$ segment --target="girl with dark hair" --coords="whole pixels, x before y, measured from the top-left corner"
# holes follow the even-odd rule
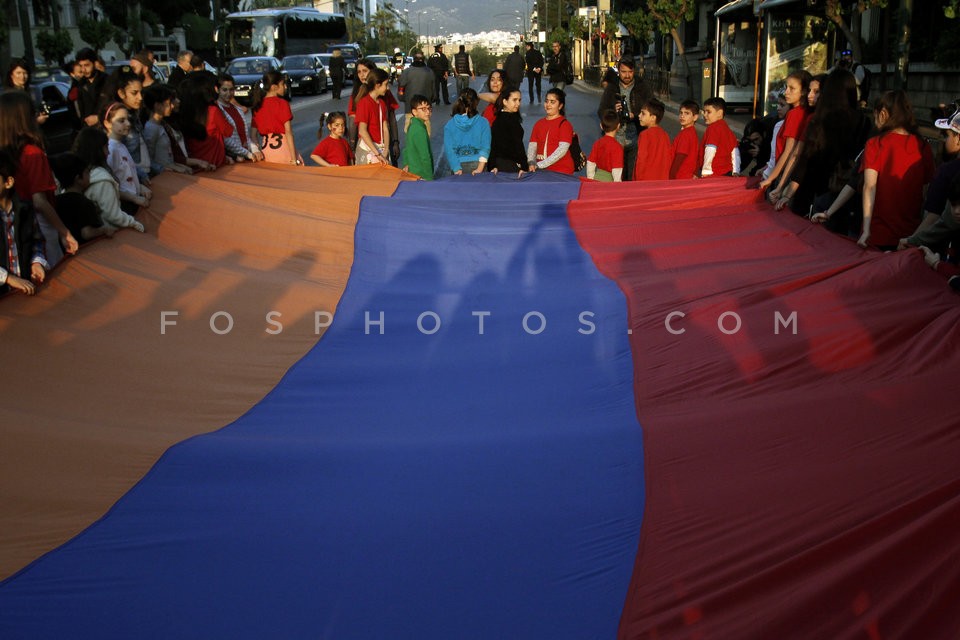
[[[387,164],[389,159],[390,130],[388,124],[388,108],[383,99],[389,88],[389,76],[381,69],[375,67],[367,72],[366,81],[358,90],[356,100],[356,112],[355,117],[358,139],[355,157],[356,164]]]
[[[176,92],[167,85],[160,83],[155,83],[143,91],[145,109],[149,116],[144,128],[144,139],[146,143],[148,152],[153,162],[164,169],[188,174],[192,174],[192,169],[186,163],[185,154],[175,139],[171,137],[166,120],[173,114],[174,102]]]
[[[822,211],[836,198],[846,182],[855,160],[863,148],[871,129],[871,124],[858,108],[856,80],[852,73],[844,69],[836,69],[822,83],[817,106],[809,121],[801,154],[788,184],[782,191],[776,207],[781,209],[789,202],[792,210],[799,215],[808,215],[812,209]]]
[[[478,113],[478,96],[476,91],[469,87],[462,90],[452,108],[453,117],[444,126],[444,146],[449,165],[454,175],[462,175],[466,173],[475,175],[483,172],[490,154],[491,142],[491,131],[489,122]]]
[[[114,78],[115,95],[111,95],[111,101],[118,101],[124,105],[129,113],[130,131],[122,141],[136,164],[138,178],[142,184],[150,185],[149,177],[158,174],[163,170],[163,166],[153,161],[144,138],[144,125],[143,98],[142,94],[143,88],[141,77],[132,71],[119,71]]]
[[[865,247],[869,245],[886,250],[896,248],[900,239],[909,236],[917,226],[920,220],[924,189],[934,175],[934,157],[929,145],[919,134],[912,107],[904,90],[887,91],[877,102],[874,112],[878,135],[867,141],[864,153],[863,219],[859,245]]]
[[[288,101],[283,98],[287,89],[286,79],[281,72],[274,70],[265,72],[259,85],[255,86],[252,93],[252,135],[255,140],[259,140],[265,161],[283,164],[302,165],[302,159],[297,153],[292,128],[293,115]]]
[[[58,239],[58,235],[67,253],[74,254],[79,248],[78,242],[56,213],[54,197],[56,186],[37,126],[30,97],[23,91],[10,91],[0,95],[0,147],[7,147],[12,155],[18,162],[14,187],[20,200],[32,203],[39,216],[39,222],[46,241],[46,259],[52,267],[64,256]]]
[[[574,128],[565,117],[565,91],[554,86],[546,93],[543,103],[546,116],[538,121],[534,126],[527,149],[527,162],[529,171],[546,169],[572,175],[575,167],[569,149],[573,139]]]
[[[824,73],[812,77],[809,84],[807,96],[807,106],[810,111],[812,111],[816,108],[828,74]]]
[[[108,139],[106,134],[98,128],[88,127],[80,131],[74,141],[72,150],[90,169],[89,184],[83,193],[87,198],[96,204],[103,224],[108,226],[111,230],[119,228],[132,228],[140,232],[144,231],[143,225],[121,209],[119,187],[118,183],[107,165],[107,153]]]
[[[515,87],[501,91],[494,104],[496,115],[491,128],[491,141],[489,165],[492,173],[504,172],[509,173],[515,173],[521,176],[526,168],[526,155],[523,143],[524,133],[520,111],[522,96],[521,91]]]
[[[348,104],[348,115],[349,121],[348,140],[355,147],[359,144],[358,129],[356,119],[356,109],[359,102],[359,93],[363,90],[371,71],[378,69],[375,63],[365,58],[357,61],[355,72],[357,78],[354,82],[352,94]],[[399,157],[399,138],[396,120],[394,114],[399,107],[399,103],[388,86],[386,91],[381,97],[385,111],[385,120],[389,134],[389,156],[396,166],[396,161]],[[363,164],[358,160],[361,154],[357,153],[357,164]]]
[[[784,96],[789,108],[782,126],[777,134],[775,151],[776,163],[770,175],[761,182],[759,188],[768,189],[777,179],[781,178],[779,185],[768,193],[768,197],[774,202],[778,201],[786,184],[795,159],[798,144],[804,133],[810,113],[808,106],[809,85],[812,78],[811,74],[804,70],[798,70],[787,76]]]
[[[505,72],[501,69],[494,69],[490,74],[485,84],[486,91],[481,91],[478,95],[479,99],[488,103],[483,113],[483,117],[489,122],[492,128],[495,119],[498,113],[495,103],[507,85]]]
[[[179,128],[186,144],[187,156],[201,160],[217,167],[234,162],[226,154],[224,141],[233,131],[232,127],[216,104],[218,97],[216,75],[207,71],[198,71],[189,73],[178,85],[178,94],[181,99],[180,107]]]
[[[327,167],[340,166],[348,166],[353,164],[353,153],[344,137],[346,126],[346,114],[341,111],[324,114],[318,134],[319,142],[311,154],[311,159],[319,165]],[[324,123],[330,133],[326,138],[322,136]]]

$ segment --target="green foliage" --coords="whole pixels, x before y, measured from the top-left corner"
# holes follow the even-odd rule
[[[943,6],[944,16],[949,19],[953,19],[957,18],[960,13],[960,0],[950,0],[947,4]]]
[[[81,39],[97,52],[101,51],[105,46],[116,34],[116,29],[108,20],[97,20],[88,17],[82,18],[78,21],[79,33]]]
[[[349,42],[358,42],[365,39],[364,28],[363,22],[360,18],[348,16],[346,19],[346,25]]]
[[[185,32],[186,48],[194,51],[209,49],[213,40],[214,25],[213,21],[195,14],[184,14],[180,20]]]
[[[487,48],[476,44],[469,52],[474,68],[474,73],[479,76],[488,74],[497,67],[497,59]]]
[[[161,24],[168,28],[179,26],[183,14],[194,14],[204,16],[208,15],[210,10],[209,0],[141,0],[141,20],[152,26]]]
[[[62,64],[66,55],[73,51],[74,44],[69,34],[66,30],[61,30],[53,32],[43,30],[36,33],[36,45],[46,61],[55,63],[58,65]]]
[[[652,21],[652,25],[661,33],[666,34],[679,27],[682,22],[692,20],[696,12],[698,0],[647,0],[647,9]]]
[[[651,34],[654,29],[654,22],[652,16],[644,10],[637,10],[622,14],[615,20],[620,22],[627,29],[631,36],[641,43],[641,50],[646,49],[651,40]]]

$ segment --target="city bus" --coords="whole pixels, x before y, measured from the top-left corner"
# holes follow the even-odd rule
[[[271,8],[231,13],[226,18],[223,26],[217,36],[224,60],[250,56],[272,56],[280,59],[292,55],[326,52],[330,46],[347,43],[348,39],[345,17],[341,14],[320,12],[311,8]]]

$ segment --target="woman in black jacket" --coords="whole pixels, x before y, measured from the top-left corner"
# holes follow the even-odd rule
[[[510,88],[500,92],[494,104],[496,115],[491,131],[491,147],[488,165],[493,173],[501,172],[522,174],[527,161],[526,154],[523,144],[524,134],[520,112],[521,96],[520,89]]]

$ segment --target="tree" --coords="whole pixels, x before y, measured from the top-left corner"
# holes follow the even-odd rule
[[[887,8],[888,0],[858,0],[854,3],[847,3],[852,8],[846,9],[843,5],[842,0],[825,0],[825,15],[839,29],[850,44],[854,59],[858,61],[862,60],[862,41],[859,35],[853,32],[845,14],[860,13],[871,7]]]
[[[469,52],[473,66],[474,73],[477,75],[487,74],[496,68],[497,61],[496,58],[487,48],[480,45],[475,45]]]
[[[65,56],[73,51],[74,47],[72,39],[67,31],[61,30],[52,32],[43,30],[36,33],[36,39],[37,47],[47,62],[55,62],[59,67],[63,62]]]
[[[686,58],[684,45],[678,31],[679,26],[686,21],[692,20],[695,14],[697,6],[697,0],[647,0],[647,6],[648,12],[657,30],[663,34],[670,34],[675,44],[677,52],[682,62],[689,97],[693,95],[692,79],[688,62]]]
[[[640,50],[645,50],[648,46],[651,40],[651,33],[654,28],[653,20],[649,14],[643,10],[636,10],[622,14],[614,20],[607,21],[608,27],[612,26],[614,30],[610,36],[615,36],[618,22],[624,25],[632,38],[641,43]]]
[[[386,9],[381,8],[371,18],[370,23],[377,35],[377,40],[384,40],[393,31],[395,31],[395,15]]]
[[[346,26],[348,37],[350,42],[357,42],[364,39],[364,25],[362,19],[352,16],[346,17]]]
[[[79,33],[82,40],[88,44],[96,51],[100,52],[105,46],[116,34],[116,30],[112,24],[105,20],[100,20],[88,18],[82,18],[78,21]]]

